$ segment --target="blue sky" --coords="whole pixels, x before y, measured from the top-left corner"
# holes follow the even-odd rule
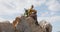
[[[36,18],[38,18],[38,22],[42,21],[40,20],[45,20],[51,23],[53,27],[53,31],[51,32],[55,32],[60,31],[60,0],[0,0],[0,21],[1,23],[4,19],[4,21],[9,20],[11,23],[17,16],[21,16],[24,12],[24,8],[28,9],[28,7],[29,9],[31,5],[34,5],[34,9],[37,10],[38,14],[37,12],[38,17]]]

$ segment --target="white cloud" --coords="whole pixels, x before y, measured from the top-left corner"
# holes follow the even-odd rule
[[[39,1],[35,0],[0,0],[0,14],[1,16],[5,15],[11,15],[19,13],[22,14],[24,13],[23,9],[24,11],[24,8],[28,8],[33,4],[36,8],[36,6],[40,6],[41,4],[45,2],[45,0],[37,0]],[[12,20],[10,19],[5,19],[0,17],[2,22],[2,20],[10,20],[12,23]],[[6,17],[7,17],[8,16],[6,16]]]
[[[32,4],[36,7],[36,6],[40,6],[41,4],[46,3],[46,5],[47,5],[49,10],[53,11],[57,11],[60,10],[59,7],[60,9],[60,5],[57,1],[56,3],[56,0],[49,0],[47,3],[46,0],[0,0],[0,15],[12,15],[16,13],[21,13],[19,14],[24,13],[23,9],[25,8],[29,8]],[[46,18],[46,20],[53,19],[53,17],[50,18],[50,17],[41,17],[41,19],[45,19]],[[44,16],[49,13],[47,11],[46,13],[42,13],[42,16]],[[53,14],[53,13],[52,12],[52,14]],[[40,17],[39,18],[40,20]],[[55,17],[54,18],[55,20]],[[58,18],[59,18],[59,17],[58,16]]]
[[[41,13],[41,16],[45,16],[49,13],[47,12],[43,12],[45,13]]]
[[[46,6],[47,5],[49,10],[52,11],[60,11],[60,3],[56,0],[48,0],[48,2],[46,2]]]
[[[0,5],[0,15],[6,15],[7,14],[8,15],[17,13],[21,12],[19,13],[23,13],[23,10],[22,12],[20,7],[20,11],[18,8],[17,10],[17,3],[16,5],[17,2],[10,0],[4,0],[6,1],[1,0]]]
[[[54,16],[50,17],[38,17],[38,22],[43,21],[41,20],[45,20],[51,23],[56,21],[60,21],[60,16]]]
[[[3,14],[7,15],[6,14],[8,15],[18,13],[23,13],[24,12],[23,9],[26,8],[30,7],[33,3],[34,6],[42,5],[41,4],[45,2],[45,0],[41,1],[43,0],[37,0],[39,1],[35,0],[0,0],[0,15],[5,15]]]
[[[36,6],[40,6],[41,4],[46,3],[46,5],[47,5],[49,10],[54,11],[59,11],[60,10],[59,7],[60,9],[60,4],[55,0],[47,0],[49,1],[43,0],[3,0],[5,1],[1,0],[0,1],[0,15],[5,15],[3,14],[7,15],[6,14],[8,15],[18,13],[23,13],[24,12],[23,9],[26,8],[30,7],[32,4],[36,7]]]
[[[0,22],[4,22],[9,20],[5,19],[4,19],[0,17]]]
[[[12,23],[14,19],[5,19],[0,17],[0,22],[8,22]]]

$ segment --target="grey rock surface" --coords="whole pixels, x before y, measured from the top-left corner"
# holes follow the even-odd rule
[[[35,20],[33,18],[29,17],[27,18],[23,16],[22,16],[18,18],[17,17],[17,21],[16,19],[14,20],[19,22],[16,27],[17,32],[52,32],[52,25],[49,23],[45,21],[41,21],[39,25],[37,25],[35,24]],[[13,25],[11,24],[13,23],[6,22],[2,22],[4,23],[0,23],[0,32],[16,32],[14,29]],[[48,24],[47,25],[47,23],[48,23]],[[45,26],[45,24],[46,24],[46,25]]]
[[[11,23],[9,23],[3,22],[5,23],[0,23],[0,32],[15,32]]]

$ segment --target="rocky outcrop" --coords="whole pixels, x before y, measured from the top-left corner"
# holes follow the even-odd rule
[[[2,22],[2,23],[0,23],[0,32],[51,32],[52,31],[52,27],[51,24],[45,21],[41,21],[40,24],[38,25],[35,24],[35,20],[32,17],[27,17],[28,18],[24,17],[25,16],[17,17],[14,21],[13,23],[9,23],[9,22]],[[17,25],[14,27],[14,25]],[[18,22],[16,23],[16,22]],[[13,25],[13,24],[15,24]],[[16,28],[14,29],[14,28]],[[16,30],[15,30],[16,29]]]
[[[11,23],[5,22],[0,22],[0,32],[15,32]]]
[[[24,16],[20,18],[21,20],[19,24],[17,26],[17,30],[21,32],[48,32],[46,31],[51,32],[53,30],[48,30],[52,28],[53,27],[49,24],[46,25],[46,26],[46,28],[43,24],[44,28],[45,27],[44,29],[42,26],[42,25],[43,23],[44,24],[43,22],[45,21],[41,22],[42,23],[40,26],[39,24],[39,26],[35,24],[35,20],[34,19],[30,17],[26,18]],[[46,29],[47,26],[48,27],[50,28],[48,28]],[[45,25],[46,23],[49,23],[47,22],[46,22]]]
[[[52,32],[52,25],[48,22],[44,20],[40,21],[39,25],[42,27],[43,31],[48,32]]]

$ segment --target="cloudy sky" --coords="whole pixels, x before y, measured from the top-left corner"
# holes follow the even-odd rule
[[[53,28],[53,32],[55,32],[60,31],[60,0],[0,0],[0,21],[7,20],[9,20],[11,23],[13,19],[14,21],[14,17],[15,18],[18,16],[22,15],[24,12],[24,8],[28,9],[28,7],[29,9],[31,5],[34,5],[34,9],[37,10],[38,14],[37,12],[38,18],[38,22],[42,20],[44,20],[48,21],[52,24]]]

